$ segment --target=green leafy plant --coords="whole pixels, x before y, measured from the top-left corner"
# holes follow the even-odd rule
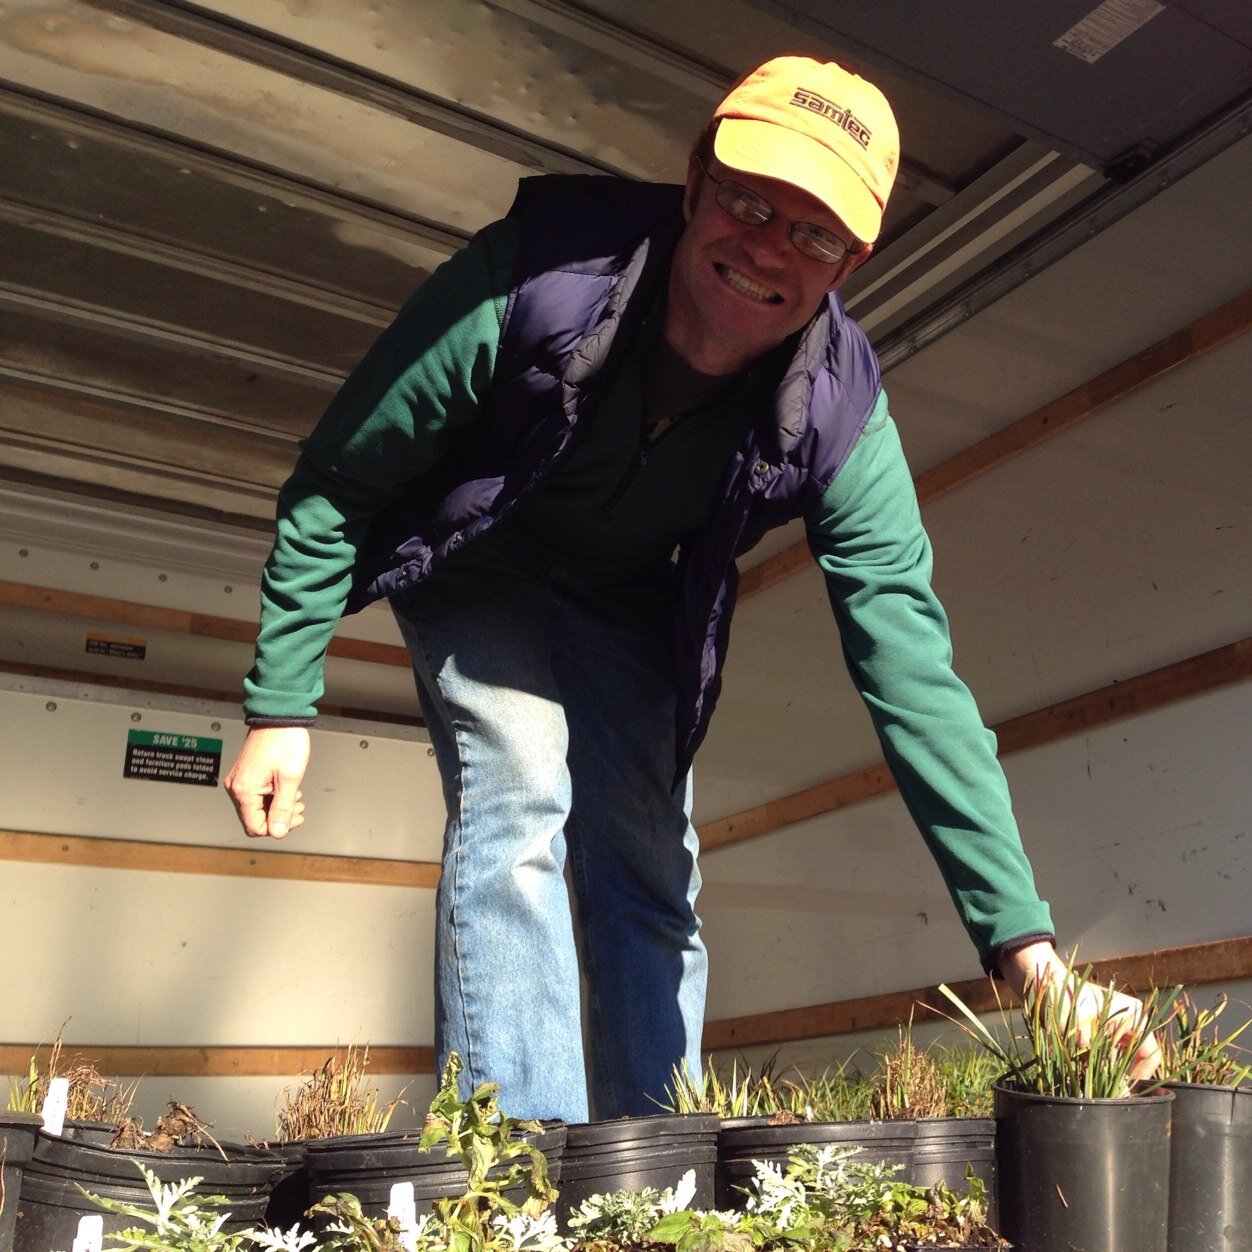
[[[498,1108],[498,1084],[484,1082],[463,1102],[457,1089],[462,1060],[453,1052],[444,1070],[438,1091],[425,1119],[419,1145],[424,1151],[445,1143],[448,1156],[458,1158],[467,1173],[467,1183],[463,1195],[435,1200],[432,1213],[418,1220],[416,1252],[558,1252],[566,1246],[556,1231],[554,1216],[546,1210],[557,1194],[547,1175],[547,1162],[539,1148],[521,1136],[541,1131],[540,1123],[505,1117]],[[330,1232],[319,1247],[336,1252],[386,1252],[402,1246],[399,1222],[366,1218],[354,1196],[340,1195],[326,1198],[310,1211],[328,1216]],[[519,1206],[507,1194],[524,1188],[527,1199]]]
[[[1008,1247],[986,1223],[986,1195],[981,1180],[971,1176],[967,1190],[959,1193],[942,1186],[924,1189],[893,1179],[893,1169],[854,1162],[855,1147],[804,1145],[784,1165],[756,1161],[756,1186],[744,1213],[693,1210],[687,1207],[694,1187],[690,1174],[676,1190],[627,1192],[592,1197],[582,1203],[569,1222],[584,1240],[576,1245],[580,1252],[617,1252],[671,1248],[678,1252],[780,1252],[787,1248],[809,1252],[887,1252],[917,1243],[936,1248],[953,1247],[1003,1248]]]
[[[1197,1008],[1189,994],[1184,993],[1178,999],[1173,1019],[1161,1034],[1162,1080],[1220,1086],[1237,1087],[1252,1080],[1252,1056],[1235,1042],[1252,1024],[1252,1017],[1223,1037],[1218,1021],[1229,1005],[1227,996],[1221,995],[1212,1008]]]
[[[403,1104],[403,1092],[384,1104],[379,1090],[366,1085],[365,1073],[369,1062],[368,1045],[359,1048],[351,1044],[342,1057],[333,1055],[299,1086],[284,1093],[276,1118],[277,1137],[280,1143],[347,1135],[380,1133],[386,1129],[396,1108]]]
[[[1030,985],[1024,998],[1019,1017],[1025,1029],[1015,1030],[1010,1013],[1001,1005],[1002,1034],[993,1033],[946,984],[939,988],[965,1019],[957,1022],[992,1055],[1005,1072],[1005,1079],[1017,1089],[1037,1094],[1076,1098],[1119,1098],[1132,1093],[1131,1073],[1138,1049],[1152,1033],[1159,1033],[1170,1020],[1181,988],[1153,988],[1142,1000],[1142,1009],[1136,1021],[1114,1007],[1110,989],[1096,983],[1090,965],[1079,969],[1071,960],[1062,979]],[[1090,1025],[1090,1039],[1080,1043],[1078,1004],[1088,991],[1094,991],[1101,1007]]]

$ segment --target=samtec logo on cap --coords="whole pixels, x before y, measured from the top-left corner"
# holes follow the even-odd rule
[[[867,149],[872,138],[872,131],[849,110],[825,98],[815,91],[801,87],[796,90],[790,102],[794,106],[804,108],[828,118],[837,124],[853,138],[863,148]]]

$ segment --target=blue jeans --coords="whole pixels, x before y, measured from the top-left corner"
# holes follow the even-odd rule
[[[667,641],[635,633],[597,617],[529,571],[452,568],[394,605],[411,656],[448,809],[437,909],[435,1040],[440,1067],[454,1049],[464,1060],[463,1095],[484,1080],[501,1084],[501,1108],[513,1116],[589,1121],[588,1088],[598,1118],[655,1113],[678,1062],[699,1074],[707,962],[694,905],[699,883],[696,833],[690,822],[690,778],[674,789],[674,693]],[[588,1045],[584,1059],[578,952],[585,974]],[[577,946],[565,875],[567,852],[580,941]]]

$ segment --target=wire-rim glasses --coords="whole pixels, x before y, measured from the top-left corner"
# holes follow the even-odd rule
[[[776,211],[767,199],[736,181],[715,176],[702,161],[697,161],[704,174],[715,186],[715,200],[719,207],[736,221],[749,226],[763,226],[776,216]],[[811,259],[828,264],[839,264],[855,246],[825,229],[810,223],[788,220],[791,244],[803,255]]]

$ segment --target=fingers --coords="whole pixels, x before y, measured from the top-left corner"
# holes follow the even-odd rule
[[[309,737],[307,729],[300,727],[254,728],[246,738],[238,759],[224,782],[245,833],[250,837],[282,838],[304,823],[305,806],[300,786],[309,759]]]

